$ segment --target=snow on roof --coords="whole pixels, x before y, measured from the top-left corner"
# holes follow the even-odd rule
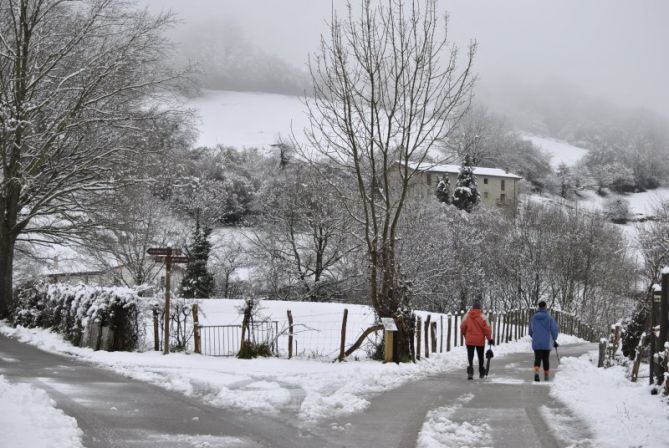
[[[409,162],[409,167],[415,170],[436,173],[451,173],[456,174],[460,173],[461,165],[439,164],[435,164],[427,162],[421,164],[414,162]],[[499,168],[473,167],[474,174],[477,176],[485,176],[509,178],[518,179],[522,179],[522,177]]]

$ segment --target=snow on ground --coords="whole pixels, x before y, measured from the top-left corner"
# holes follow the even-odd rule
[[[269,358],[249,360],[242,360],[231,357],[212,357],[193,354],[177,353],[165,356],[158,352],[106,352],[74,347],[57,334],[41,329],[12,328],[2,323],[0,331],[4,334],[35,345],[46,351],[69,354],[111,369],[125,376],[147,382],[197,398],[216,406],[273,413],[286,409],[294,410],[302,421],[309,422],[351,414],[366,409],[373,395],[431,375],[466,368],[466,353],[462,346],[447,353],[435,354],[414,364],[385,364],[375,361],[351,361],[340,363],[318,360]],[[530,352],[530,339],[525,339],[495,347],[495,356],[502,356],[507,353]],[[576,338],[564,335],[559,338],[562,343],[580,341]]]
[[[454,414],[466,403],[474,397],[472,394],[464,394],[458,398],[455,405],[446,407],[442,407],[432,410],[427,414],[425,422],[419,434],[417,444],[417,448],[445,448],[458,447],[481,446],[490,445],[492,442],[490,434],[491,430],[488,424],[481,422],[466,422],[459,423],[451,420]]]
[[[641,383],[632,383],[626,376],[626,368],[618,366],[599,370],[594,363],[597,356],[596,351],[578,358],[561,358],[560,374],[556,376],[551,391],[552,396],[559,399],[566,405],[571,408],[576,415],[588,423],[596,437],[594,445],[601,448],[638,447],[652,448],[669,447],[669,433],[665,429],[669,423],[669,408],[665,399],[650,395],[649,385]]]
[[[271,145],[277,143],[278,137],[288,137],[291,133],[291,128],[297,136],[301,136],[307,123],[307,117],[304,106],[298,97],[275,94],[261,93],[205,90],[202,96],[190,99],[186,103],[187,107],[195,109],[199,116],[198,126],[200,134],[196,144],[200,146],[214,146],[219,144],[241,148],[250,147],[267,148]]]
[[[575,165],[581,158],[587,154],[588,150],[584,148],[577,147],[563,141],[537,136],[530,134],[521,134],[522,138],[530,141],[535,145],[551,155],[551,165],[555,168],[564,163],[569,166]]]
[[[25,384],[10,384],[0,374],[0,422],[2,422],[2,432],[0,445],[7,448],[33,447],[48,448],[72,448],[83,447],[81,440],[83,433],[79,428],[75,419],[66,415],[60,410],[54,407],[54,404],[45,392]]]

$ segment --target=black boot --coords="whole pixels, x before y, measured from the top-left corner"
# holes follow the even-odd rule
[[[473,378],[474,370],[472,366],[468,366],[467,369],[468,380],[472,380]]]
[[[534,376],[534,380],[535,382],[539,382],[540,380],[539,373],[535,373]]]
[[[480,367],[479,370],[479,378],[485,378],[485,372],[486,372],[484,367]]]

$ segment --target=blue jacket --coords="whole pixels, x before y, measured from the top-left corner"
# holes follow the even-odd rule
[[[559,331],[558,325],[555,321],[545,309],[539,309],[534,314],[530,320],[529,327],[529,334],[532,338],[532,346],[533,350],[552,350],[553,346],[553,342],[557,339]]]

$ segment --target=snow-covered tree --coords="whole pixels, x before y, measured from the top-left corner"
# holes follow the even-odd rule
[[[450,185],[450,181],[447,175],[444,175],[439,181],[436,188],[435,194],[438,201],[442,203],[449,204],[452,202],[452,198]]]
[[[363,228],[360,236],[368,256],[368,287],[370,303],[380,317],[397,317],[404,303],[396,254],[397,229],[404,207],[411,179],[419,172],[416,164],[424,162],[429,152],[449,138],[454,126],[468,107],[473,79],[470,69],[476,47],[472,46],[462,59],[447,40],[446,25],[440,20],[436,0],[362,0],[358,12],[349,1],[343,18],[335,13],[330,23],[328,36],[321,40],[321,48],[310,67],[315,95],[307,100],[310,122],[307,133],[310,149],[318,153],[314,165],[322,165],[324,159],[354,179],[358,195],[352,200],[349,190],[338,195],[350,201],[344,204]],[[410,359],[406,323],[397,318],[397,355],[399,360]],[[465,65],[461,71],[457,66],[461,60]]]
[[[619,224],[626,224],[630,217],[629,201],[622,197],[611,197],[605,202],[604,207],[604,212],[606,217],[614,223]]]
[[[211,243],[209,242],[210,228],[200,226],[199,217],[196,217],[195,227],[193,233],[192,240],[186,252],[189,258],[185,274],[182,280],[181,287],[181,295],[186,298],[209,298],[214,290],[214,278],[213,274],[209,272],[207,266],[211,249]]]
[[[473,170],[472,162],[470,156],[466,155],[458,176],[453,196],[453,205],[462,210],[469,212],[480,202],[480,194],[478,190],[477,182]]]
[[[89,194],[111,189],[129,176],[118,168],[132,166],[131,160],[142,152],[156,150],[143,145],[142,124],[154,117],[170,115],[168,110],[150,107],[157,103],[155,95],[171,91],[168,81],[176,78],[162,68],[167,48],[163,33],[171,18],[165,15],[152,16],[146,10],[134,11],[126,3],[113,0],[17,0],[0,2],[0,316],[6,316],[8,302],[12,296],[14,248],[18,239],[63,234],[77,229],[85,220],[86,199]]]

